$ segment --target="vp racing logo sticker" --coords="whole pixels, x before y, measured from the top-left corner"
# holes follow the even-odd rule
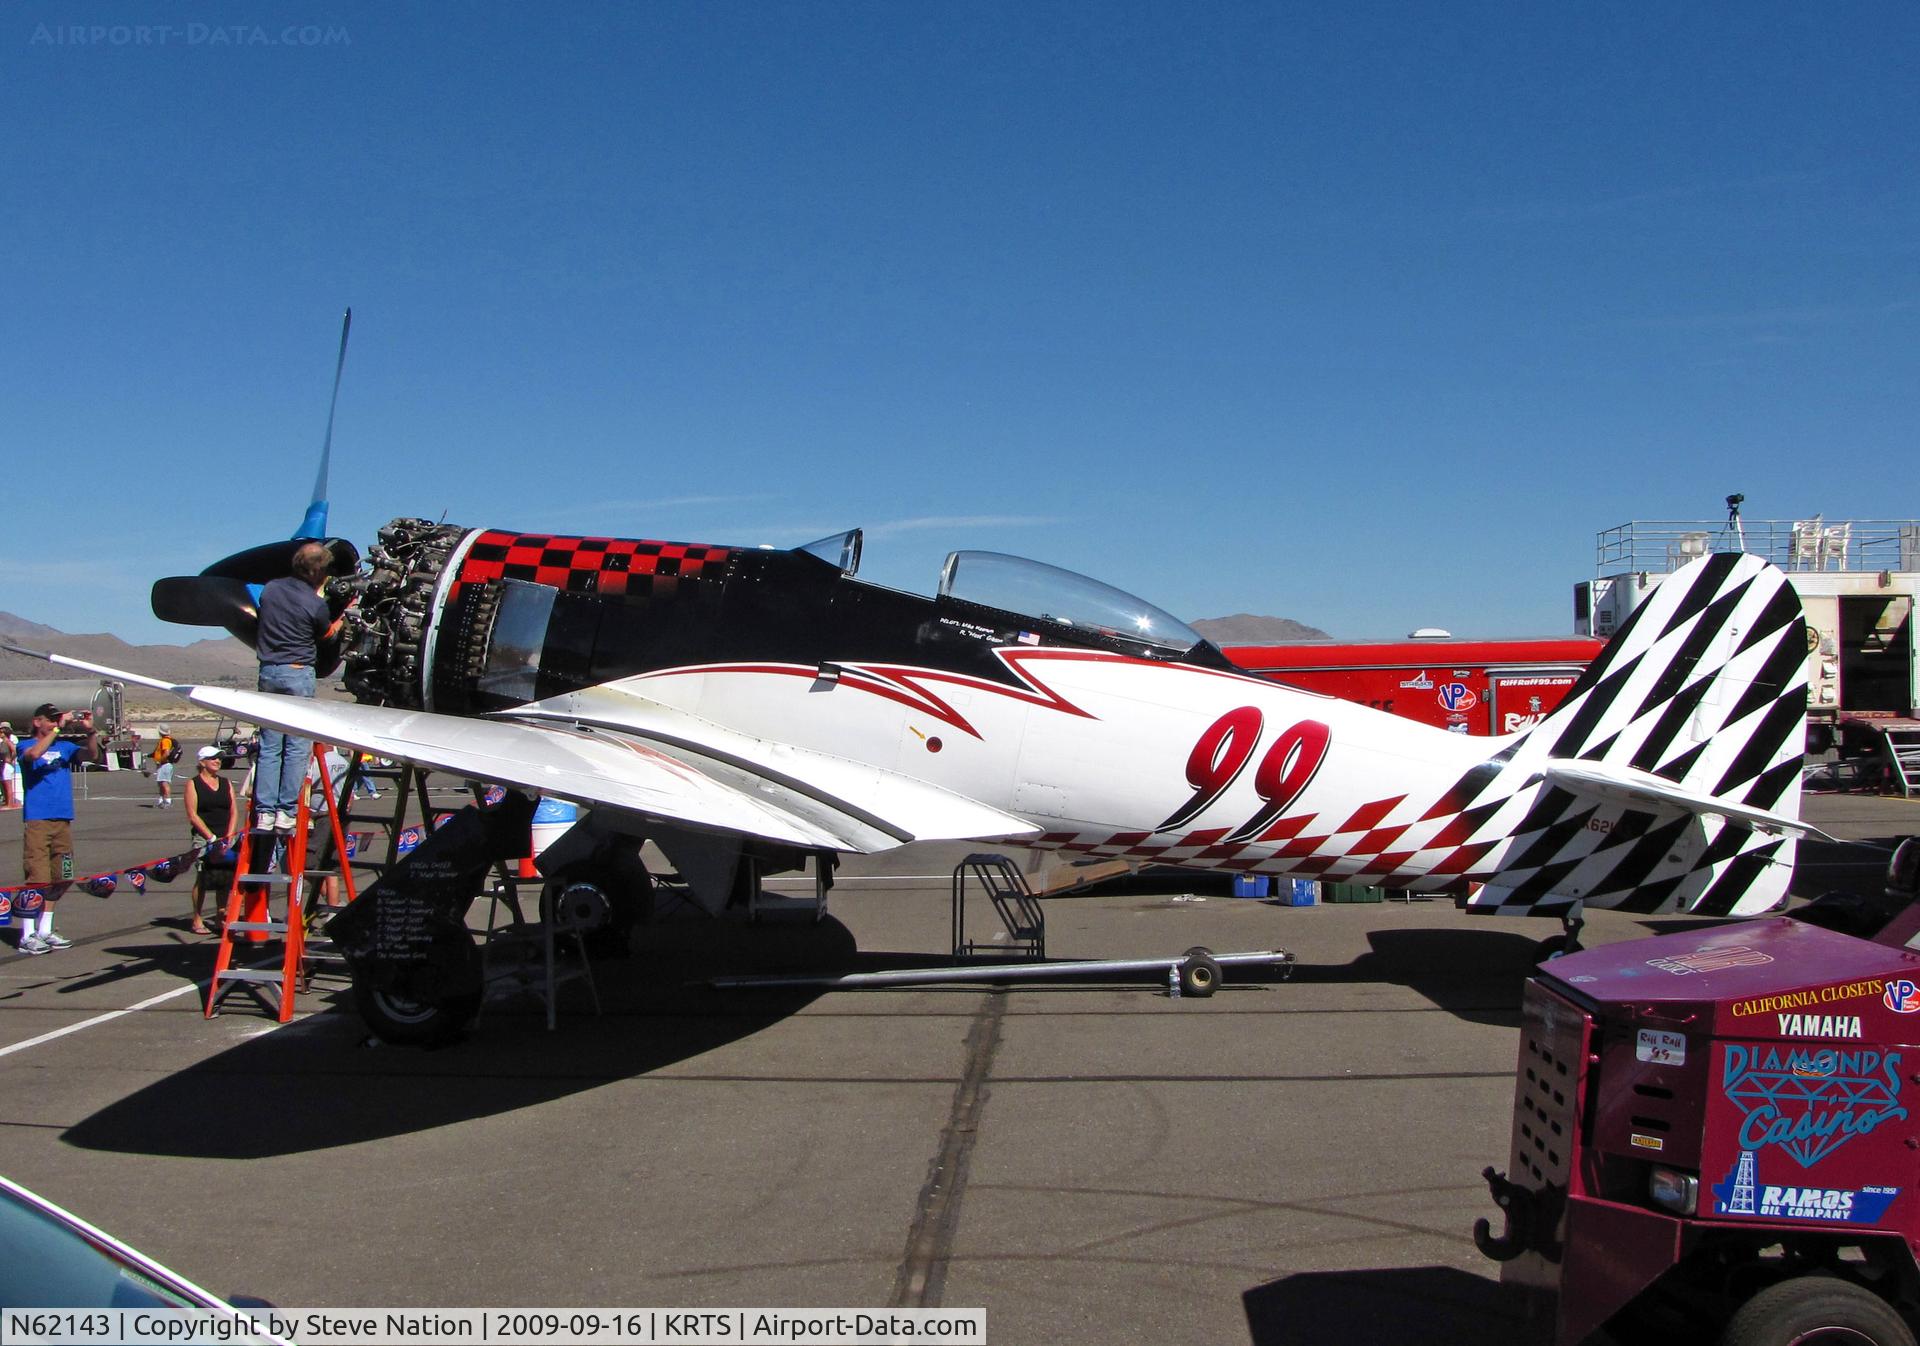
[[[1477,697],[1463,682],[1453,681],[1441,686],[1438,693],[1438,700],[1443,709],[1449,712],[1458,712],[1471,709],[1477,705]]]
[[[1892,979],[1885,984],[1882,998],[1884,1006],[1895,1013],[1906,1014],[1920,1012],[1920,986],[1910,979]]]

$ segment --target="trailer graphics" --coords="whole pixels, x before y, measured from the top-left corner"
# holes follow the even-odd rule
[[[1900,1191],[1899,1187],[1871,1186],[1856,1189],[1777,1185],[1758,1181],[1755,1155],[1748,1150],[1723,1181],[1713,1184],[1716,1214],[1776,1220],[1804,1220],[1831,1223],[1878,1224]]]
[[[1867,1135],[1884,1122],[1909,1116],[1901,1101],[1900,1053],[1868,1049],[1814,1051],[1728,1044],[1725,1049],[1720,1072],[1723,1095],[1747,1114],[1736,1139],[1743,1152],[1775,1148],[1808,1169],[1858,1136]]]
[[[1778,1032],[1781,1037],[1844,1038],[1859,1039],[1864,1036],[1860,1017],[1856,1015],[1809,1015],[1777,1014]],[[1831,1073],[1823,1070],[1822,1074]]]
[[[1571,693],[1585,667],[1598,655],[1603,643],[1593,638],[1562,637],[1501,640],[1435,639],[1225,647],[1224,652],[1238,667],[1278,682],[1365,705],[1432,726],[1481,736],[1519,733],[1540,723]]]

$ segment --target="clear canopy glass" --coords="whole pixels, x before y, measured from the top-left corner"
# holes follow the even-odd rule
[[[987,551],[951,552],[943,568],[939,595],[1029,616],[1038,622],[1130,640],[1181,653],[1201,643],[1202,637],[1189,626],[1146,601],[1086,576],[1025,558]]]
[[[862,546],[862,530],[856,528],[845,532],[831,535],[801,546],[796,550],[813,555],[833,565],[846,575],[855,575],[858,570]]]

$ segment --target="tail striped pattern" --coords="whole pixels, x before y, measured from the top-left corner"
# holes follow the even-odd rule
[[[1512,837],[1494,861],[1495,874],[1469,904],[1479,910],[1550,912],[1579,902],[1649,912],[1690,910],[1706,914],[1746,914],[1776,906],[1791,875],[1794,843],[1712,815],[1665,817],[1532,784],[1546,761],[1576,759],[1632,767],[1720,798],[1797,816],[1806,714],[1808,633],[1797,596],[1782,573],[1751,555],[1727,553],[1705,557],[1659,583],[1554,714],[1454,787],[1459,808],[1493,805],[1483,824],[1485,835]]]

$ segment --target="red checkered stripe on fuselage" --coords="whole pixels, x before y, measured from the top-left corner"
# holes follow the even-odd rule
[[[1492,870],[1489,858],[1504,838],[1473,840],[1495,807],[1457,808],[1450,798],[1412,817],[1404,795],[1371,800],[1337,823],[1318,813],[1292,814],[1269,826],[1261,843],[1224,843],[1228,828],[1211,828],[1182,833],[1049,831],[1023,844],[1071,853],[1189,867],[1367,881],[1377,886],[1403,887],[1422,880],[1481,880]]]
[[[498,529],[480,533],[466,552],[455,580],[454,597],[462,586],[507,578],[545,585],[564,591],[622,595],[648,593],[662,583],[710,577],[730,559],[732,548],[658,541],[512,533]]]

